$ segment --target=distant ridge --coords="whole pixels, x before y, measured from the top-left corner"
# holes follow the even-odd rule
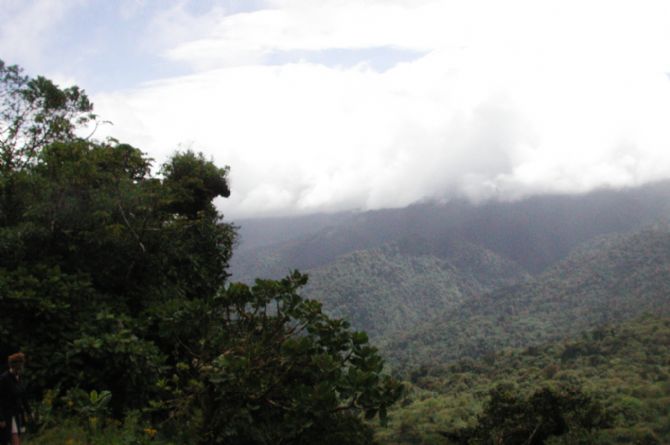
[[[622,321],[645,312],[662,313],[670,312],[670,233],[665,222],[670,214],[670,180],[635,188],[597,191],[581,195],[539,196],[512,203],[491,202],[477,206],[460,200],[442,205],[425,203],[401,209],[252,221],[246,232],[241,222],[242,242],[249,247],[237,250],[231,265],[232,281],[251,281],[252,277],[280,278],[296,267],[311,277],[303,295],[323,301],[325,311],[349,321],[355,329],[366,330],[397,367],[431,361],[448,362],[465,356],[482,357],[506,347],[522,347],[569,336],[602,323]]]
[[[575,247],[600,235],[628,232],[670,216],[670,180],[633,188],[600,190],[580,195],[554,195],[538,196],[511,203],[496,202],[474,205],[464,201],[453,201],[446,204],[423,203],[400,209],[392,209],[355,213],[249,220],[239,221],[241,242],[231,262],[232,280],[249,282],[254,277],[279,277],[296,268],[304,271],[329,264],[342,254],[376,247],[413,236],[434,240],[443,238],[458,239],[480,246],[518,264],[529,272],[536,274],[567,256]]]

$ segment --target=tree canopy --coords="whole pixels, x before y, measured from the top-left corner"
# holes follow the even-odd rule
[[[138,148],[112,140],[100,141],[78,137],[77,130],[97,119],[85,91],[75,87],[62,89],[44,77],[29,78],[17,67],[0,63],[0,345],[0,355],[21,349],[29,356],[33,397],[55,392],[63,404],[77,390],[101,392],[116,417],[138,408],[176,434],[194,434],[198,443],[311,443],[317,439],[325,443],[369,443],[372,435],[362,418],[385,417],[386,408],[398,398],[402,386],[382,373],[383,361],[364,334],[351,331],[347,322],[326,316],[317,302],[304,299],[298,293],[308,278],[296,272],[282,281],[260,280],[252,287],[228,282],[227,268],[235,238],[235,227],[224,220],[212,202],[216,197],[229,197],[228,167],[220,168],[200,154],[190,151],[177,153],[161,166],[158,177],[152,171],[152,161]]]
[[[34,161],[37,154],[44,146],[56,141],[69,141],[75,138],[75,130],[90,122],[95,121],[97,117],[92,111],[93,105],[83,90],[76,86],[62,89],[46,78],[41,76],[31,78],[23,73],[22,69],[15,65],[7,65],[0,59],[0,170],[5,171],[21,168]]]

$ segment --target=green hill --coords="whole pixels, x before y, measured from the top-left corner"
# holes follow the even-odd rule
[[[374,337],[384,337],[394,332],[409,329],[417,323],[429,319],[432,314],[456,307],[466,300],[479,296],[500,286],[527,279],[528,275],[517,265],[481,247],[463,241],[427,240],[416,236],[371,249],[358,251],[338,257],[335,261],[325,266],[310,271],[310,281],[304,292],[309,297],[322,301],[326,310],[333,315],[347,319],[357,329],[365,330]]]
[[[402,332],[385,342],[383,348],[396,365],[404,368],[410,364],[433,363],[446,363],[466,356],[481,357],[507,347],[522,347],[567,337],[605,323],[625,320],[645,313],[670,313],[670,232],[667,226],[658,226],[629,235],[619,235],[602,238],[580,248],[568,258],[527,283],[498,290],[480,297],[464,300],[461,305],[449,309],[406,332]]]

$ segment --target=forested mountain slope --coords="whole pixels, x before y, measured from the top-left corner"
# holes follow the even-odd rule
[[[323,302],[325,310],[334,315],[349,320],[354,328],[364,330],[374,337],[383,337],[395,331],[408,329],[417,323],[428,319],[434,313],[456,307],[463,302],[510,283],[515,283],[528,278],[524,270],[516,264],[488,250],[467,242],[442,239],[429,240],[414,236],[375,248],[357,251],[339,257],[332,263],[310,271],[310,284],[304,290],[305,295]]]
[[[572,430],[552,443],[574,444],[579,443],[600,444],[623,443],[657,444],[670,443],[670,318],[648,315],[619,325],[610,325],[580,334],[574,339],[563,342],[550,343],[526,349],[515,349],[492,355],[483,360],[464,359],[447,366],[424,367],[411,375],[413,390],[408,392],[405,400],[390,413],[390,429],[378,429],[377,437],[384,445],[434,444],[451,444],[444,434],[476,426],[491,396],[491,390],[501,385],[515,395],[516,408],[524,409],[524,403],[530,395],[544,388],[569,388],[580,391],[602,408],[602,416],[607,426],[588,433],[572,423]],[[570,413],[563,412],[563,416],[570,424]],[[509,406],[505,414],[512,416],[514,412]],[[517,422],[514,427],[523,428],[523,422]],[[505,419],[499,418],[498,424],[503,425]],[[528,434],[537,426],[532,423]]]
[[[660,314],[670,312],[670,228],[659,225],[630,235],[615,235],[599,239],[583,246],[563,261],[527,283],[498,290],[480,297],[466,300],[460,306],[447,310],[424,323],[387,341],[383,348],[396,365],[403,367],[424,363],[446,363],[467,356],[482,357],[507,347],[522,347],[569,336],[604,323],[621,321],[648,312]]]
[[[670,216],[670,182],[666,181],[640,187],[617,190],[602,190],[580,195],[550,195],[533,197],[516,202],[488,202],[478,206],[458,199],[445,204],[427,203],[414,205],[403,209],[390,209],[356,213],[237,221],[242,241],[231,262],[232,279],[236,281],[249,281],[256,277],[281,277],[294,268],[306,271],[327,265],[339,256],[359,250],[369,249],[416,236],[430,240],[461,240],[480,246],[514,262],[532,273],[538,273],[565,257],[572,250],[581,244],[600,235],[628,232]]]

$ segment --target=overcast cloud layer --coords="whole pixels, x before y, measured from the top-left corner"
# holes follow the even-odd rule
[[[115,124],[98,132],[132,143],[160,161],[180,146],[205,152],[221,164],[230,164],[233,195],[220,204],[223,212],[232,217],[403,206],[424,199],[464,196],[477,200],[492,198],[513,199],[539,192],[579,192],[602,186],[627,186],[670,177],[670,29],[670,3],[663,1],[591,1],[529,2],[397,0],[280,0],[261,3],[207,2],[207,7],[194,8],[182,0],[157,9],[151,1],[122,1],[119,25],[143,14],[135,44],[166,67],[163,75],[159,72],[122,88],[99,85],[91,91],[98,113]],[[22,42],[19,30],[0,31],[0,57],[11,63],[12,51],[39,58],[50,33],[79,8],[91,7],[91,1],[69,1],[53,12],[52,2],[2,0],[17,18],[41,17],[39,34],[30,32]],[[81,83],[91,72],[47,65],[45,74]],[[136,60],[126,70],[148,69]]]

